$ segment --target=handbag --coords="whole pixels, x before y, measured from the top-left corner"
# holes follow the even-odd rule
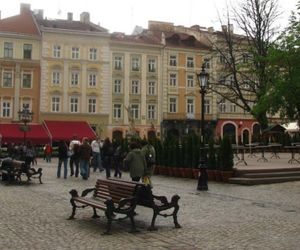
[[[144,176],[142,179],[142,181],[144,184],[152,186],[151,180],[149,176]]]

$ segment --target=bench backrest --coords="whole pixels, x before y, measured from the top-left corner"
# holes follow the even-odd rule
[[[126,198],[134,196],[136,187],[136,184],[132,183],[119,181],[115,179],[98,179],[96,183],[94,195],[95,198],[105,199],[112,198],[113,202],[118,203],[122,198]]]

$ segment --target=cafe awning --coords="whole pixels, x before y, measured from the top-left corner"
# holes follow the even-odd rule
[[[23,143],[25,138],[26,141],[30,141],[34,144],[45,144],[50,142],[50,139],[48,134],[46,130],[43,125],[39,124],[30,124],[26,125],[28,126],[24,134],[24,126],[23,124],[13,123],[8,123],[6,124],[0,123],[0,133],[2,136],[2,144],[9,143]]]
[[[70,141],[75,135],[81,141],[83,137],[87,137],[90,141],[96,138],[96,135],[94,131],[87,122],[83,121],[44,121],[44,124],[50,135],[52,139],[52,141],[57,141],[61,140]]]

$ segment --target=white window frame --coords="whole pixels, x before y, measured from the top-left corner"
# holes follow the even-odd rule
[[[53,46],[53,57],[56,58],[61,58],[61,46],[56,44],[56,45]]]
[[[134,72],[139,71],[140,71],[140,58],[135,56],[131,58],[131,71],[136,71]]]
[[[113,93],[116,94],[121,94],[122,92],[122,80],[120,79],[114,79]]]
[[[140,94],[140,81],[138,80],[132,80],[131,83],[131,94],[136,94],[134,95]]]
[[[89,60],[94,61],[98,60],[97,59],[97,50],[98,52],[97,48],[90,48],[89,51]]]
[[[169,113],[177,113],[177,98],[175,97],[170,97],[169,100]]]
[[[71,73],[71,81],[70,83],[71,87],[78,87],[79,85],[79,81],[80,77],[79,72],[75,71],[77,72],[74,71],[72,72]]]
[[[194,98],[187,98],[186,103],[186,113],[190,115],[194,115],[195,113],[195,102]]]
[[[1,117],[4,118],[11,118],[12,116],[12,101],[10,100],[2,100],[1,105],[2,103],[1,108]]]
[[[122,70],[123,68],[123,57],[119,55],[115,55],[117,56],[114,56],[114,70]]]
[[[51,112],[58,113],[56,112],[60,112],[61,102],[61,98],[58,96],[52,96],[51,99]]]
[[[148,71],[152,73],[156,72],[156,59],[154,58],[149,58],[148,61]]]
[[[93,88],[95,88],[97,85],[97,73],[93,72],[89,72],[91,73],[88,73],[88,87]]]
[[[140,105],[135,103],[133,104],[131,104],[130,109],[130,113],[132,118],[135,119],[140,119]]]
[[[71,96],[70,99],[70,113],[79,113],[79,97],[77,96]]]
[[[28,59],[28,60],[32,59],[32,56],[33,48],[32,44],[23,44],[23,57],[24,59]]]
[[[91,114],[95,114],[97,111],[97,107],[96,109],[97,105],[97,99],[94,97],[89,97],[87,101],[89,102],[87,103],[88,109],[88,113]]]
[[[13,80],[14,82],[13,76],[13,72],[12,70],[4,69],[2,72],[2,87],[5,88],[12,88],[13,86]],[[6,85],[7,80],[10,80],[10,84],[8,85]],[[4,76],[9,75],[10,75],[10,78]]]
[[[169,65],[172,66],[177,66],[177,55],[170,55],[169,58]]]
[[[149,82],[148,80],[148,84],[147,93],[149,95],[156,95],[156,81],[150,80]]]
[[[204,102],[204,113],[206,114],[210,114],[211,112],[211,110],[210,99],[205,99]]]
[[[30,89],[34,86],[32,86],[33,82],[33,76],[32,72],[24,71],[22,73],[22,89]],[[25,75],[29,75],[28,76],[30,75],[30,86],[28,86],[28,87],[24,85]]]
[[[194,57],[192,56],[187,56],[186,61],[186,67],[189,68],[194,68]]]
[[[79,59],[80,55],[80,48],[78,47],[72,47],[71,52],[71,58],[74,59]]]
[[[169,76],[169,86],[173,87],[177,87],[177,74],[175,73],[170,73]]]
[[[13,58],[13,43],[11,42],[4,42],[4,58]]]
[[[194,75],[190,74],[188,74],[187,77],[187,86],[188,88],[192,88],[195,87],[195,80]]]
[[[113,118],[116,119],[121,119],[122,117],[122,104],[118,103],[114,103],[116,104],[113,104]]]
[[[156,105],[154,104],[148,104],[147,107],[147,119],[150,120],[155,120],[156,118]]]
[[[53,71],[52,74],[52,85],[60,85],[61,81],[61,72],[57,71]]]

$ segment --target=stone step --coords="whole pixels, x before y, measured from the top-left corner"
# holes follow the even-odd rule
[[[233,177],[229,179],[229,183],[234,184],[247,185],[251,185],[266,184],[279,183],[293,181],[300,181],[300,175],[294,175],[296,176],[292,176],[274,177],[269,177],[255,178],[237,177]]]
[[[243,175],[239,175],[239,177],[250,178],[256,178],[273,177],[279,177],[296,176],[300,176],[300,171],[286,171],[282,172],[268,172],[250,173],[244,173]]]

